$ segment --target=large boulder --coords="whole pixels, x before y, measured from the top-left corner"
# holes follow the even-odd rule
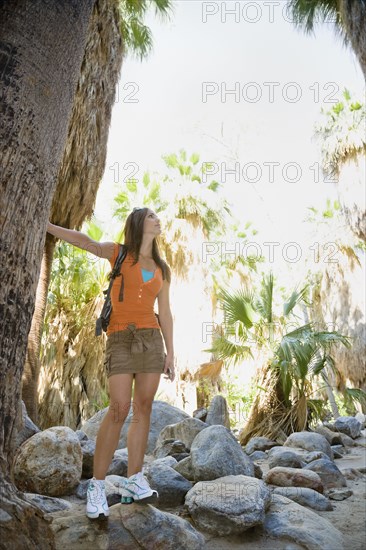
[[[268,457],[269,459],[268,464],[270,469],[279,466],[283,467],[298,468],[302,468],[303,463],[298,454],[291,449],[285,447],[277,446],[276,447],[272,447],[268,453]]]
[[[146,476],[152,488],[158,491],[159,497],[158,506],[178,506],[184,503],[184,500],[187,493],[192,487],[192,483],[180,474],[175,469],[168,465],[154,462],[146,468]]]
[[[323,494],[323,485],[320,477],[317,473],[307,470],[294,468],[276,467],[267,472],[265,479],[266,483],[277,486],[284,487],[305,487],[310,488]]]
[[[305,466],[304,470],[310,470],[317,473],[321,479],[325,489],[337,488],[341,488],[347,486],[347,483],[345,477],[335,464],[331,461],[326,459],[321,459],[313,462]]]
[[[333,459],[333,455],[330,444],[323,435],[317,433],[311,432],[301,431],[303,432],[295,432],[288,437],[284,444],[285,446],[292,447],[298,447],[303,449],[307,451],[320,451],[327,455],[329,458]]]
[[[58,498],[41,495],[34,493],[25,493],[26,499],[39,508],[45,513],[52,513],[65,510],[69,510],[72,506],[72,504],[66,500]]]
[[[237,475],[254,476],[254,465],[250,459],[243,450],[231,432],[223,426],[219,425],[214,425],[207,428],[198,433],[193,442],[191,448],[191,463],[195,481],[213,480],[228,475]],[[180,464],[188,459],[184,459]]]
[[[298,504],[287,498],[279,495],[272,495],[270,506],[265,518],[264,525],[264,530],[269,536],[281,539],[289,539],[295,543],[309,550],[344,550],[344,542],[341,532],[332,525],[329,521],[303,506]]]
[[[64,426],[57,426],[37,433],[25,441],[16,454],[14,461],[14,476],[16,486],[23,491],[52,496],[58,496],[71,494],[79,483],[82,472],[82,451],[78,437],[72,429]]]
[[[179,440],[183,442],[188,449],[190,449],[193,441],[197,434],[204,429],[209,425],[196,418],[189,417],[177,423],[170,425],[165,426],[161,431],[158,437],[156,444],[157,447],[162,444],[164,440],[169,439]]]
[[[215,480],[198,482],[186,495],[185,504],[198,527],[203,530],[219,536],[239,534],[256,525],[262,524],[271,498],[269,490],[261,480],[243,475],[229,475]]]
[[[180,409],[162,401],[154,400],[152,405],[152,409],[150,419],[150,426],[146,450],[146,454],[152,454],[154,450],[159,435],[161,431],[165,426],[179,422],[189,417],[189,415]],[[95,440],[101,423],[108,410],[108,406],[97,413],[83,424],[81,428],[87,435],[91,439]],[[133,418],[133,404],[131,404],[128,415],[121,429],[121,433],[117,447],[118,449],[127,447],[127,434],[131,422],[136,422]]]
[[[86,517],[85,512],[80,512],[53,518],[51,528],[54,532],[56,544],[55,550],[122,549],[127,550],[153,549],[176,550],[180,548],[188,548],[192,550],[203,550],[205,543],[205,538],[186,520],[174,514],[161,511],[149,504],[134,503],[124,506],[117,504],[110,507],[110,515],[107,522],[92,521]]]
[[[336,419],[334,423],[335,428],[340,432],[345,434],[354,439],[361,435],[361,430],[362,426],[360,422],[354,417],[346,416],[341,416]]]

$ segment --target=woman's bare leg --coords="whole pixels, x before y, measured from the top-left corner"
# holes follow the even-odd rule
[[[105,478],[107,472],[118,444],[121,430],[130,408],[132,391],[133,374],[117,374],[109,377],[109,384],[110,406],[101,423],[97,436],[93,467],[93,473],[95,478],[101,480]]]
[[[136,373],[135,380],[133,406],[133,417],[129,428],[127,437],[128,455],[128,477],[142,470],[145,451],[146,449],[150,424],[150,419],[153,400],[159,385],[161,373]]]

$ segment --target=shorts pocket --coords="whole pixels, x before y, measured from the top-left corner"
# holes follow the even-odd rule
[[[109,375],[111,371],[111,354],[109,353],[105,355],[104,364],[104,369],[107,375]]]

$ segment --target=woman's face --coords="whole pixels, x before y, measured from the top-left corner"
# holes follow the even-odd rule
[[[159,217],[152,210],[148,209],[148,211],[144,221],[143,232],[151,234],[155,237],[161,233],[161,227]]]

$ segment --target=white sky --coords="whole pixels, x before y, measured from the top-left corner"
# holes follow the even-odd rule
[[[343,48],[330,23],[319,25],[315,38],[296,30],[281,13],[285,1],[273,2],[274,21],[270,21],[268,2],[202,2],[198,0],[174,1],[175,14],[170,23],[161,23],[152,13],[147,20],[153,34],[154,50],[144,62],[127,58],[123,65],[118,89],[119,99],[113,108],[105,173],[97,197],[95,217],[106,228],[117,227],[111,220],[112,199],[120,182],[130,174],[127,163],[136,163],[138,171],[134,177],[141,178],[145,169],[165,171],[161,156],[183,148],[189,153],[198,152],[202,161],[226,162],[229,169],[234,167],[232,161],[228,161],[226,145],[237,151],[241,169],[251,162],[258,163],[262,171],[258,183],[236,182],[234,176],[227,173],[225,184],[234,203],[234,209],[244,223],[251,220],[264,240],[277,240],[284,244],[295,239],[301,240],[304,227],[302,222],[308,206],[323,206],[326,197],[337,198],[335,184],[324,182],[321,174],[318,184],[310,167],[320,161],[318,144],[312,139],[314,122],[319,118],[322,102],[328,100],[326,107],[331,108],[331,98],[339,100],[344,86],[361,97],[365,81],[352,50]],[[285,182],[280,172],[289,163],[296,163],[301,171],[299,182]],[[241,94],[237,103],[231,94],[221,101],[220,89],[234,89],[236,82]],[[203,82],[213,83],[219,91],[202,101]],[[279,162],[273,183],[269,181],[269,169],[264,162]],[[283,96],[289,83],[296,83],[287,90],[289,98],[297,91],[302,97],[296,102],[285,101]],[[251,102],[255,89],[246,85],[254,82],[262,97],[258,102]],[[265,82],[280,83],[274,90],[274,101],[269,101],[269,88]],[[239,6],[238,22],[233,15],[225,14],[225,10]],[[203,22],[203,9],[218,11]],[[224,174],[219,171],[215,178],[222,182]],[[294,177],[294,170],[289,169],[288,178]],[[253,171],[248,171],[249,177],[253,178]]]

